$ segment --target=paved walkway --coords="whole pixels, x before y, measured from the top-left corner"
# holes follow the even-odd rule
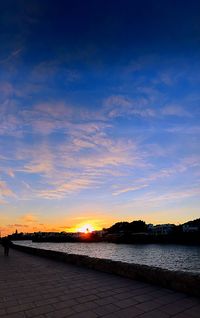
[[[0,318],[29,318],[33,317],[44,318],[59,318],[63,317],[80,318],[106,317],[109,318],[129,318],[133,317],[148,318],[165,318],[169,317],[184,318],[199,318],[200,308],[200,299],[193,298],[181,293],[174,292],[169,290],[109,274],[78,267],[55,261],[26,254],[22,252],[11,250],[9,258],[4,257],[2,248],[0,246]]]

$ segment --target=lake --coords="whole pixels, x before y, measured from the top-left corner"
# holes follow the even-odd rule
[[[92,257],[109,259],[117,261],[120,261],[137,264],[141,264],[159,267],[166,269],[173,270],[189,271],[191,272],[200,273],[200,246],[190,246],[169,244],[165,245],[157,244],[146,244],[148,245],[141,244],[133,245],[125,244],[103,243],[102,242],[98,243],[37,243],[30,241],[16,241],[15,244],[21,245],[44,249],[58,251],[65,253],[84,255]]]

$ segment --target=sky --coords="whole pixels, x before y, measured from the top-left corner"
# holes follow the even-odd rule
[[[42,0],[2,0],[0,4],[0,204],[0,230],[2,235],[13,232],[54,231],[74,231],[85,224],[90,224],[96,229],[107,227],[118,221],[131,221],[141,219],[148,223],[181,223],[200,217],[200,143],[200,1],[196,0],[89,0]]]

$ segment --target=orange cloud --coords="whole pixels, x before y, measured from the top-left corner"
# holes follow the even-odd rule
[[[15,176],[15,175],[12,169],[8,169],[7,173],[10,177],[14,178]]]
[[[29,164],[28,164],[24,167],[23,171],[29,173],[39,173],[50,172],[48,171],[52,170],[52,166],[50,162],[46,161],[47,162],[43,161],[44,162],[40,161],[42,162],[33,162]]]
[[[13,197],[15,196],[14,192],[10,189],[6,183],[7,182],[1,181],[0,182],[0,195],[2,195],[4,197]]]
[[[25,222],[35,223],[38,222],[38,218],[33,214],[26,214],[22,216],[21,215],[21,219]]]

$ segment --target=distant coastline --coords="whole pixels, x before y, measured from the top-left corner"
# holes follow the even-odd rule
[[[200,219],[195,219],[197,220],[190,221],[181,225],[167,224],[158,224],[160,225],[147,224],[143,221],[121,222],[116,223],[109,228],[98,231],[88,232],[84,233],[52,232],[18,233],[17,231],[8,237],[12,240],[31,240],[34,242],[59,242],[57,243],[66,242],[108,242],[122,244],[173,244],[196,245],[200,245]]]

